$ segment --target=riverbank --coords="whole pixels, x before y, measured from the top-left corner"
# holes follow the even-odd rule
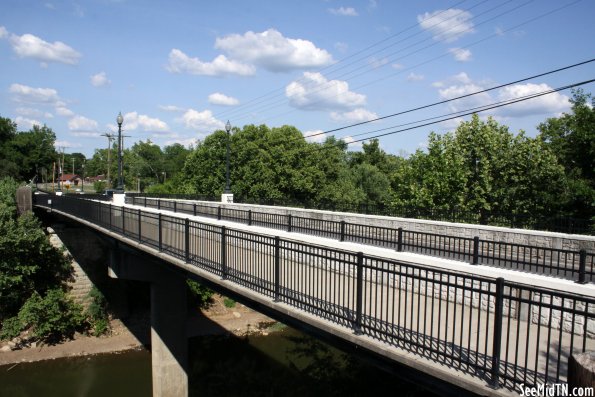
[[[0,366],[7,365],[13,365],[24,362],[33,362],[61,358],[83,356],[107,353],[115,353],[137,349],[146,349],[150,342],[150,319],[148,313],[140,313],[123,321],[119,319],[111,319],[110,324],[110,331],[109,335],[98,337],[76,334],[73,339],[55,345],[35,344],[31,346],[9,351],[0,351]],[[248,334],[261,334],[265,335],[279,328],[274,320],[243,305],[236,303],[231,307],[225,306],[224,297],[216,294],[209,308],[190,312],[188,318],[188,336],[233,334],[237,336],[244,336]],[[0,343],[0,350],[9,343],[5,341]]]

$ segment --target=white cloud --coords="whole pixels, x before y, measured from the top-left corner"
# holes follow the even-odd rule
[[[56,106],[55,110],[57,115],[66,117],[70,117],[74,115],[74,111],[73,113],[71,110],[64,106]]]
[[[353,108],[364,105],[366,101],[365,95],[349,91],[349,86],[347,82],[339,80],[327,80],[321,73],[304,72],[303,77],[298,81],[294,81],[285,88],[286,96],[289,100],[290,105],[300,109],[309,110],[340,110]]]
[[[17,116],[14,121],[18,125],[19,129],[29,129],[33,127],[34,125],[41,126],[43,126],[41,122],[37,120],[24,117],[20,116]]]
[[[59,101],[59,97],[57,92],[55,89],[47,88],[35,88],[28,86],[15,83],[10,86],[9,91],[13,95],[12,99],[17,102],[24,103],[47,104],[53,104]]]
[[[176,119],[176,121],[184,124],[186,128],[197,130],[200,133],[210,133],[215,130],[224,128],[224,123],[221,121],[214,118],[212,112],[209,110],[205,110],[200,112],[196,110],[192,109],[188,109],[181,117]]]
[[[337,8],[329,8],[328,10],[331,14],[335,15],[344,16],[358,16],[358,14],[356,10],[352,7],[341,7]]]
[[[0,26],[0,39],[4,39],[4,38],[8,37],[8,32],[7,30],[4,26]]]
[[[352,149],[355,148],[362,148],[363,146],[363,142],[359,141],[361,142],[352,143],[356,140],[354,138],[350,136],[347,136],[341,139],[348,144]]]
[[[239,104],[239,100],[233,97],[230,97],[218,92],[211,94],[208,97],[208,102],[215,105],[230,106],[234,106]]]
[[[181,138],[169,140],[165,142],[165,145],[171,145],[177,143],[181,144],[187,148],[192,147],[196,147],[199,142],[199,139],[195,137],[190,137],[192,138]]]
[[[571,106],[569,97],[558,92],[549,94],[498,109],[498,114],[506,117],[536,115],[559,113],[569,110]],[[547,91],[552,89],[548,84],[536,84],[528,83],[526,84],[519,84],[508,86],[498,90],[497,96],[499,101],[509,100]]]
[[[371,11],[377,8],[377,1],[375,0],[370,0],[368,1],[368,5],[367,7],[368,11]]]
[[[378,68],[383,66],[389,63],[389,59],[387,58],[379,58],[373,57],[369,59],[368,62],[373,68]]]
[[[53,115],[51,113],[42,111],[37,109],[25,107],[19,107],[15,109],[16,113],[22,116],[29,117],[34,117],[41,118],[39,117],[49,118],[53,118]]]
[[[411,72],[407,77],[407,80],[411,82],[421,81],[425,79],[424,75]]]
[[[99,132],[87,131],[75,131],[70,133],[72,134],[70,135],[77,137],[98,137],[102,136]]]
[[[83,116],[77,115],[73,117],[68,121],[68,127],[71,131],[82,132],[92,132],[97,131],[98,127],[98,123],[94,120],[85,117]]]
[[[68,141],[63,140],[61,141],[55,141],[54,146],[57,149],[55,150],[59,150],[61,148],[75,148],[82,147],[82,144],[77,142],[76,143]]]
[[[309,131],[305,131],[302,133],[307,142],[316,142],[320,143],[324,141],[326,139],[326,135],[322,134],[323,130],[311,130]]]
[[[145,131],[168,131],[169,129],[168,125],[164,122],[159,119],[150,117],[146,115],[140,115],[136,112],[129,112],[123,115],[123,126],[125,126],[126,130],[135,130],[140,127]]]
[[[94,75],[90,76],[91,84],[96,87],[99,87],[108,85],[112,82],[107,78],[107,76],[105,72],[101,72]]]
[[[470,84],[472,81],[469,77],[465,72],[462,72],[452,77],[453,80],[464,84]]]
[[[185,108],[180,107],[173,105],[159,105],[159,109],[170,112],[182,112],[186,110]]]
[[[453,42],[465,35],[473,32],[474,25],[472,21],[472,14],[467,11],[456,9],[449,9],[447,10],[438,10],[431,13],[426,12],[422,15],[418,15],[417,19],[422,29],[429,31],[435,40],[447,42]]]
[[[197,75],[218,76],[232,75],[249,76],[255,74],[255,68],[251,65],[241,63],[237,61],[228,59],[225,55],[218,55],[212,62],[204,62],[197,58],[192,58],[188,56],[179,49],[171,49],[169,56],[169,61],[165,69],[172,73],[185,73]]]
[[[349,122],[353,123],[367,121],[377,119],[378,115],[363,108],[358,108],[351,111],[342,113],[336,112],[331,112],[331,117],[334,121],[341,122]]]
[[[404,68],[404,65],[397,63],[395,63],[391,65],[394,69],[399,70],[400,70]]]
[[[449,102],[448,106],[452,112],[456,112],[481,106],[487,105],[493,102],[493,101],[489,93],[483,93],[471,96],[461,99]],[[485,88],[475,83],[469,82],[469,83],[458,85],[451,85],[438,91],[441,99],[450,99],[484,90]]]
[[[466,62],[471,60],[471,58],[472,54],[470,50],[466,49],[458,48],[450,48],[449,51],[454,57],[456,61],[462,62]]]
[[[454,101],[448,104],[449,109],[453,112],[463,111],[474,108],[489,105],[498,102],[507,101],[551,90],[551,87],[546,84],[537,84],[527,83],[504,87],[494,92],[485,92]],[[550,114],[555,115],[568,110],[570,106],[569,97],[556,92],[550,94],[491,110],[486,113],[503,117],[523,117],[533,115],[545,115]],[[466,73],[462,72],[452,77],[448,86],[444,83],[438,91],[441,99],[450,99],[484,90],[494,84],[487,82],[474,82]]]
[[[249,31],[243,35],[235,34],[216,39],[215,48],[222,50],[234,59],[255,64],[273,72],[279,72],[298,69],[326,66],[333,62],[332,56],[325,50],[317,48],[313,43],[307,40],[286,38],[278,30],[270,29],[261,33]]]
[[[43,62],[56,62],[74,65],[77,64],[81,56],[81,54],[69,46],[62,42],[58,41],[51,43],[31,34],[25,34],[21,36],[11,34],[9,39],[14,51],[19,57],[24,58],[28,57],[36,59]],[[4,27],[0,32],[0,37],[8,37],[8,33]]]

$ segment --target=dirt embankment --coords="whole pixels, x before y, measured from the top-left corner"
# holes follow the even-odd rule
[[[110,323],[111,327],[109,335],[99,337],[89,336],[82,334],[75,335],[74,339],[55,345],[47,345],[40,343],[20,344],[18,340],[14,341],[5,341],[0,343],[0,365],[12,365],[22,362],[30,362],[67,357],[90,355],[104,353],[114,353],[134,349],[143,349],[150,344],[150,320],[148,314],[139,314],[124,321],[114,318]],[[211,335],[230,333],[239,336],[255,333],[268,334],[270,326],[276,322],[264,315],[237,303],[232,307],[225,307],[223,296],[215,295],[211,306],[207,309],[188,314],[188,336]]]

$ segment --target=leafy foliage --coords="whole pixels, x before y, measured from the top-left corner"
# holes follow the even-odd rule
[[[189,296],[190,296],[194,304],[201,308],[205,308],[209,306],[212,301],[212,297],[214,293],[212,290],[193,280],[187,278],[187,285],[190,292]]]
[[[109,329],[109,320],[107,308],[107,300],[100,290],[95,287],[93,287],[89,293],[89,298],[91,298],[91,302],[86,311],[86,315],[88,316],[90,324],[93,328],[93,334],[97,336],[105,334]]]
[[[52,343],[58,342],[67,337],[72,338],[76,330],[80,329],[86,325],[86,319],[82,307],[72,301],[61,288],[54,288],[47,291],[43,297],[36,292],[25,302],[18,314],[18,318],[23,328],[31,328],[34,337]]]

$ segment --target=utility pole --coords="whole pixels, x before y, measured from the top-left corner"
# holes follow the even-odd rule
[[[111,164],[111,143],[115,138],[114,134],[106,133],[101,135],[104,136],[108,138],[108,160],[107,173],[108,187],[111,188],[110,172]]]
[[[61,180],[63,171],[64,161],[64,147],[58,147],[58,190],[61,191]],[[60,158],[60,149],[62,152],[62,161]]]

